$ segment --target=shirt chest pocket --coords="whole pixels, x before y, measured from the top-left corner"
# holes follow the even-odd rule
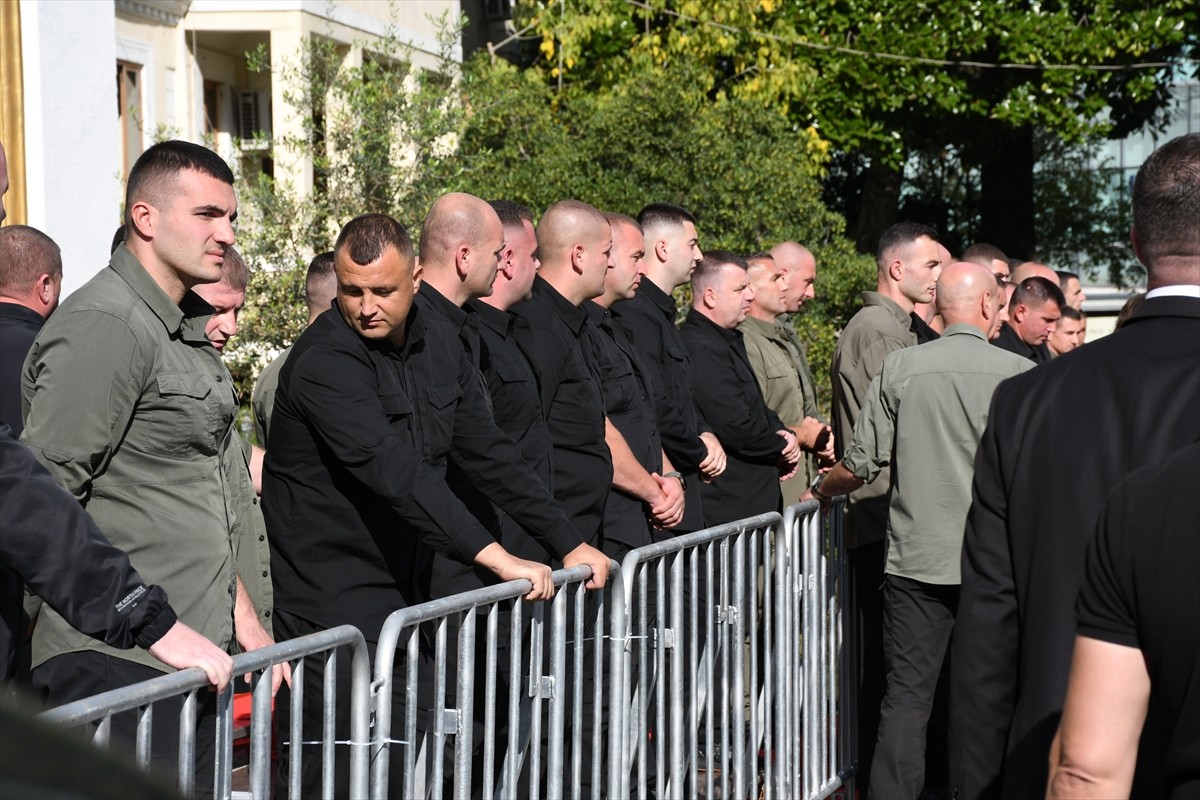
[[[628,361],[613,361],[600,365],[601,388],[606,412],[609,416],[629,411],[635,405],[639,391],[636,378]]]
[[[421,410],[424,455],[428,463],[438,465],[445,463],[452,441],[457,407],[462,395],[462,387],[456,383],[431,385],[426,393],[427,403]]]
[[[137,433],[130,434],[146,452],[178,457],[212,456],[217,453],[232,414],[232,402],[228,403],[229,409],[224,409],[218,386],[208,374],[198,371],[165,371],[158,374],[152,388],[143,398],[143,403],[137,416]]]
[[[664,364],[664,376],[673,397],[687,396],[687,378],[691,369],[689,353],[683,344],[666,344],[667,360]]]

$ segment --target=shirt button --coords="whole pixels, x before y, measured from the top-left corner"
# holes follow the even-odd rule
[[[263,570],[262,573],[262,577],[266,578],[267,576],[268,578],[268,572],[267,570]]]
[[[218,375],[216,379],[217,379],[217,382],[223,382],[223,376],[219,375]]]
[[[265,535],[261,535],[260,533],[260,535],[258,538],[260,542],[263,541],[265,541]]]
[[[271,614],[272,614],[271,610],[268,610],[264,612],[264,616],[268,618],[270,618]]]
[[[259,499],[256,497],[252,499],[252,503],[253,505],[257,505],[259,503]]]

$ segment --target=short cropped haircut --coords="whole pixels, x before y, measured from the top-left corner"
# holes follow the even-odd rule
[[[17,297],[25,296],[34,286],[40,276],[46,273],[56,278],[62,274],[62,261],[60,248],[50,237],[38,229],[23,225],[10,225],[0,228],[0,293]]]
[[[609,223],[611,227],[615,228],[617,224],[625,224],[631,226],[637,230],[639,234],[644,232],[641,223],[637,220],[625,214],[613,212],[604,212],[604,216]]]
[[[1079,280],[1079,276],[1076,274],[1068,271],[1060,270],[1055,270],[1056,274],[1060,281],[1060,287],[1065,287],[1071,279]]]
[[[961,260],[983,266],[991,270],[992,262],[998,260],[1007,263],[1008,259],[1004,252],[994,245],[980,242],[973,244],[964,250]]]
[[[696,267],[691,277],[692,294],[697,295],[713,284],[725,266],[733,266],[745,271],[750,268],[747,262],[743,257],[728,251],[715,250],[706,252],[703,258]]]
[[[245,292],[250,277],[248,266],[238,250],[231,245],[225,248],[222,275],[220,282],[226,285],[235,292]]]
[[[1190,133],[1172,140],[1156,150],[1140,168],[1134,181],[1132,193],[1133,223],[1145,257],[1152,264],[1157,258],[1174,255],[1197,256],[1200,252],[1200,142],[1200,133]]]
[[[924,224],[909,222],[899,222],[890,227],[881,237],[878,244],[876,255],[877,266],[880,270],[884,270],[891,261],[895,258],[894,254],[897,249],[906,247],[922,238],[928,238],[935,242],[939,242],[939,235],[935,229]]]
[[[403,259],[411,261],[414,257],[413,244],[406,230],[400,222],[386,214],[370,213],[356,217],[346,224],[337,238],[334,253],[345,250],[353,262],[360,265],[366,265],[378,260],[389,246],[394,247]]]
[[[181,172],[193,170],[214,178],[232,186],[234,182],[234,176],[228,164],[212,150],[193,143],[177,140],[170,140],[153,145],[141,154],[130,171],[126,191],[126,224],[129,224],[129,215],[133,206],[137,201],[145,199],[160,206],[169,192],[172,179]]]
[[[531,209],[524,205],[508,200],[492,200],[487,202],[496,213],[504,227],[516,229],[522,227],[524,222],[528,222],[532,225],[534,221]]]
[[[1046,278],[1034,276],[1026,279],[1019,284],[1014,291],[1009,305],[1015,308],[1018,304],[1022,304],[1029,308],[1040,308],[1048,301],[1054,302],[1060,310],[1066,305],[1065,298],[1061,289]]]
[[[742,257],[748,262],[768,260],[775,261],[774,256],[769,251],[756,251]]]
[[[679,205],[668,203],[651,203],[641,209],[637,216],[637,221],[642,225],[643,229],[658,227],[681,227],[686,221],[696,225],[696,219],[688,210]]]
[[[1077,321],[1082,321],[1083,317],[1082,313],[1069,305],[1062,305],[1060,308],[1062,318]]]
[[[305,287],[305,297],[306,305],[310,313],[316,310],[322,310],[327,303],[323,302],[328,292],[322,292],[322,284],[329,282],[336,282],[334,275],[334,269],[335,259],[333,250],[316,255],[311,261],[307,269]]]

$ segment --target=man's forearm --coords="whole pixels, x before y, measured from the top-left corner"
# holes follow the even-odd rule
[[[819,494],[827,498],[850,493],[862,486],[864,481],[849,470],[842,461],[838,461],[822,480],[819,486]]]
[[[613,466],[612,486],[652,505],[658,500],[662,492],[647,470],[638,462],[622,434],[606,416],[605,425],[605,437],[612,456]]]

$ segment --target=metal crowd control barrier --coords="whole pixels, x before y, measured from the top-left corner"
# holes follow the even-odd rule
[[[381,632],[372,675],[363,636],[347,625],[235,657],[235,674],[259,672],[252,717],[249,797],[270,798],[271,696],[262,673],[275,663],[295,661],[291,707],[289,796],[300,796],[304,657],[325,653],[321,755],[324,798],[334,793],[334,747],[351,746],[349,797],[444,797],[582,797],[827,798],[844,786],[851,796],[855,769],[855,634],[842,531],[843,497],[825,515],[815,502],[669,539],[629,552],[603,592],[586,591],[587,567],[557,571],[552,601],[525,602],[529,582],[514,581],[399,610],[389,617]],[[46,720],[77,726],[99,721],[94,741],[107,744],[113,714],[137,710],[137,762],[148,768],[154,702],[181,695],[179,787],[186,796],[193,793],[197,692],[207,684],[200,670],[187,670],[43,713]],[[232,692],[219,696],[214,797],[231,798]],[[338,646],[352,647],[351,739],[336,741],[334,692]]]
[[[578,797],[585,777],[597,795],[611,773],[602,756],[607,740],[611,765],[620,706],[605,703],[605,651],[614,670],[624,662],[624,616],[608,610],[622,607],[620,571],[613,563],[607,588],[601,593],[583,589],[591,574],[587,566],[554,572],[556,591],[553,600],[531,603],[521,598],[531,589],[528,581],[515,581],[452,596],[397,611],[384,624],[377,647],[373,686],[375,727],[372,749],[372,797],[441,798],[447,790],[457,798],[482,797]],[[394,685],[396,652],[403,656],[404,686]],[[506,642],[507,670],[502,668],[499,644]],[[506,715],[499,717],[500,698],[506,698]],[[426,730],[420,731],[417,717],[424,716]],[[393,721],[393,705],[404,718]],[[507,617],[507,630],[501,631],[501,617]],[[482,627],[483,648],[476,640]],[[391,775],[393,763],[402,774]],[[476,726],[482,739],[476,747]],[[403,748],[398,758],[390,749]]]
[[[337,648],[348,645],[352,650],[352,688],[351,711],[352,741],[363,744],[352,751],[349,790],[352,797],[367,797],[369,781],[368,749],[370,697],[370,667],[367,649],[361,633],[353,626],[342,626],[235,656],[233,660],[234,676],[255,673],[249,764],[250,789],[248,793],[232,792],[233,754],[232,686],[217,697],[213,794],[215,798],[249,797],[259,800],[270,798],[272,729],[270,668],[276,664],[293,661],[292,721],[292,755],[291,796],[299,797],[299,765],[301,758],[300,708],[303,702],[302,680],[305,657],[325,654],[326,695],[324,705],[325,726],[322,747],[324,770],[323,797],[333,795],[333,717],[332,676],[336,675]],[[194,796],[197,692],[206,690],[208,680],[201,670],[192,668],[74,702],[43,713],[41,719],[71,727],[98,723],[92,742],[108,747],[113,714],[137,711],[136,762],[140,769],[149,770],[154,703],[175,697],[184,697],[179,726],[178,789],[184,797]]]
[[[777,570],[780,604],[777,620],[781,639],[799,644],[786,652],[777,676],[786,713],[777,717],[778,739],[793,745],[782,748],[775,792],[779,796],[823,800],[845,784],[852,797],[856,752],[856,695],[854,615],[843,537],[844,497],[837,497],[830,514],[822,515],[815,500],[785,509],[780,549],[786,561]]]

